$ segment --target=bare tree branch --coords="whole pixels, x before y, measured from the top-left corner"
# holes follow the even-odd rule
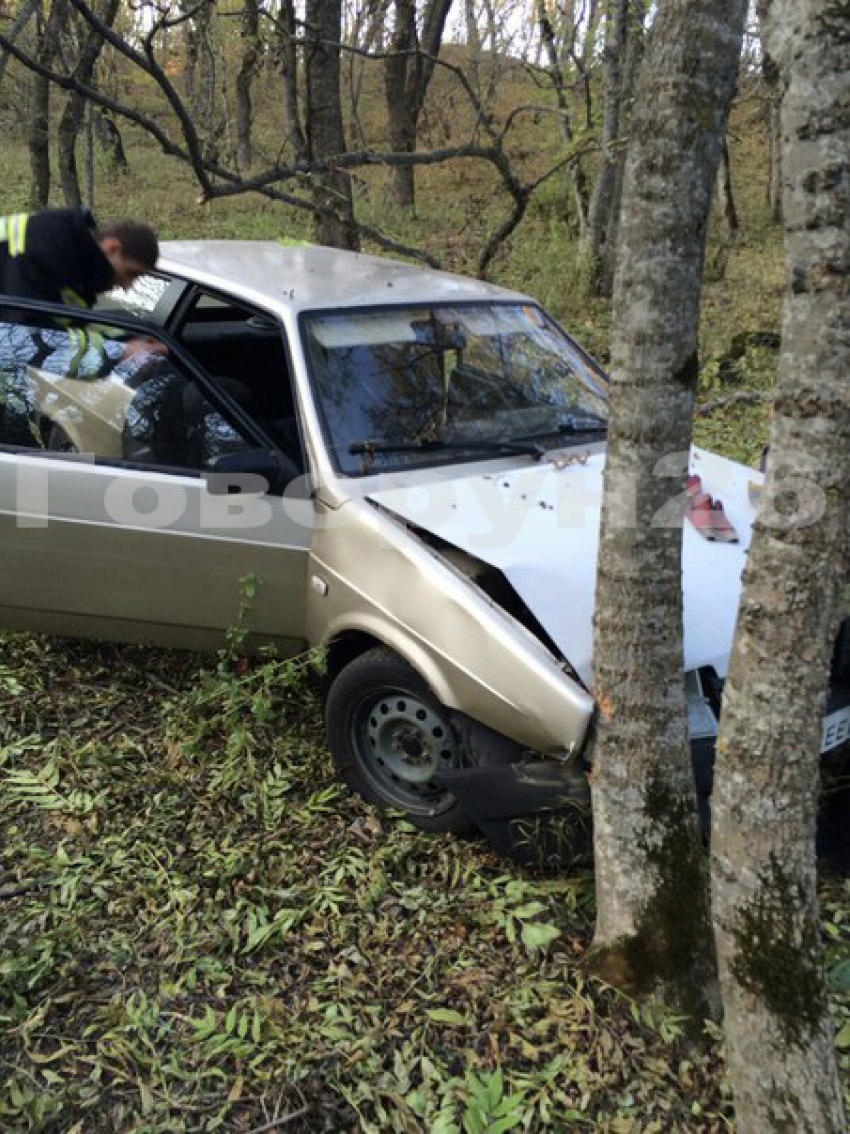
[[[504,242],[522,220],[532,193],[545,179],[575,162],[592,147],[576,147],[530,184],[523,184],[514,172],[503,144],[520,110],[533,108],[517,108],[500,130],[459,67],[415,48],[405,54],[427,57],[431,65],[442,67],[456,78],[474,113],[473,136],[481,129],[493,144],[483,145],[473,142],[457,146],[410,152],[359,150],[339,154],[320,160],[277,163],[247,180],[206,153],[189,111],[155,56],[155,38],[162,29],[183,22],[204,5],[199,4],[172,19],[165,8],[146,31],[138,50],[111,28],[82,0],[69,0],[73,7],[114,49],[154,80],[164,95],[180,126],[180,142],[150,117],[78,80],[73,74],[63,74],[36,61],[0,32],[0,45],[33,72],[140,127],[155,139],[165,153],[190,167],[199,186],[201,202],[253,192],[301,210],[331,219],[334,210],[279,187],[279,183],[371,166],[426,166],[453,160],[481,160],[494,168],[513,203],[509,213],[486,243],[478,259],[478,273],[483,275]],[[392,239],[371,225],[355,221],[364,238],[393,253],[418,260],[439,268],[436,258]],[[329,45],[373,61],[385,60],[392,53],[374,52],[342,43]],[[276,16],[263,7],[262,15],[276,24]],[[299,37],[293,41],[306,47],[311,41]],[[562,114],[554,108],[535,108]]]

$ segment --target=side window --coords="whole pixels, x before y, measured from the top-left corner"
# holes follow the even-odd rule
[[[282,325],[274,315],[242,304],[232,298],[198,289],[174,332],[186,349],[208,372],[217,383],[257,422],[298,470],[304,471],[305,461],[297,421],[296,405]]]
[[[217,457],[253,447],[253,443],[229,422],[174,359],[158,350],[153,340],[129,339],[123,332],[104,323],[68,322],[68,326],[38,326],[33,315],[7,308],[0,312],[0,446],[85,453],[100,457],[168,468],[202,471]]]
[[[123,311],[144,318],[152,317],[158,305],[173,282],[161,276],[149,273],[138,277],[129,288],[115,288],[100,296],[98,306]]]

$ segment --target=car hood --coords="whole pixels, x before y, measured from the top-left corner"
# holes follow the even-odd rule
[[[450,470],[427,483],[399,480],[369,493],[369,499],[402,519],[493,566],[505,576],[587,685],[591,681],[594,605],[604,453],[567,451],[541,463],[494,474],[460,475]],[[760,472],[696,448],[691,452],[690,471],[701,476],[703,488],[721,503],[740,540],[736,543],[710,542],[685,520],[683,539],[684,656],[685,670],[709,665],[725,676],[733,637],[744,566],[754,517],[749,488],[751,482],[762,483]]]

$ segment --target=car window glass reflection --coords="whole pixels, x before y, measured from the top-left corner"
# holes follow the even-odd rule
[[[453,307],[405,308],[319,314],[306,317],[306,341],[331,447],[343,472],[354,475],[374,468],[431,462],[438,451],[447,459],[464,460],[487,445],[513,444],[525,439],[604,429],[607,414],[606,395],[601,381],[562,332],[537,308],[530,305],[479,304]]]
[[[249,442],[234,428],[172,359],[152,347],[129,351],[119,332],[105,324],[77,324],[63,329],[6,320],[0,323],[0,445],[21,448],[89,453],[102,458],[127,460],[147,465],[203,470],[217,457],[252,447]]]
[[[170,285],[170,281],[163,277],[151,274],[140,275],[128,288],[115,288],[103,294],[100,298],[100,305],[119,309],[141,317],[148,317],[152,316],[160,300]]]

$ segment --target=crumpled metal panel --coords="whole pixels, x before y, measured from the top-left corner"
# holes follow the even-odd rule
[[[369,497],[391,512],[500,569],[586,683],[591,680],[593,633],[592,629],[604,453],[567,451],[541,464],[498,473],[454,478],[443,469],[429,483],[376,489]],[[693,450],[689,467],[701,477],[704,489],[720,500],[739,537],[739,543],[711,543],[685,520],[683,542],[684,646],[686,671],[711,664],[721,676],[725,675],[734,632],[743,571],[755,512],[749,497],[749,483],[763,478],[754,470],[699,449]],[[671,515],[677,504],[671,500]]]

